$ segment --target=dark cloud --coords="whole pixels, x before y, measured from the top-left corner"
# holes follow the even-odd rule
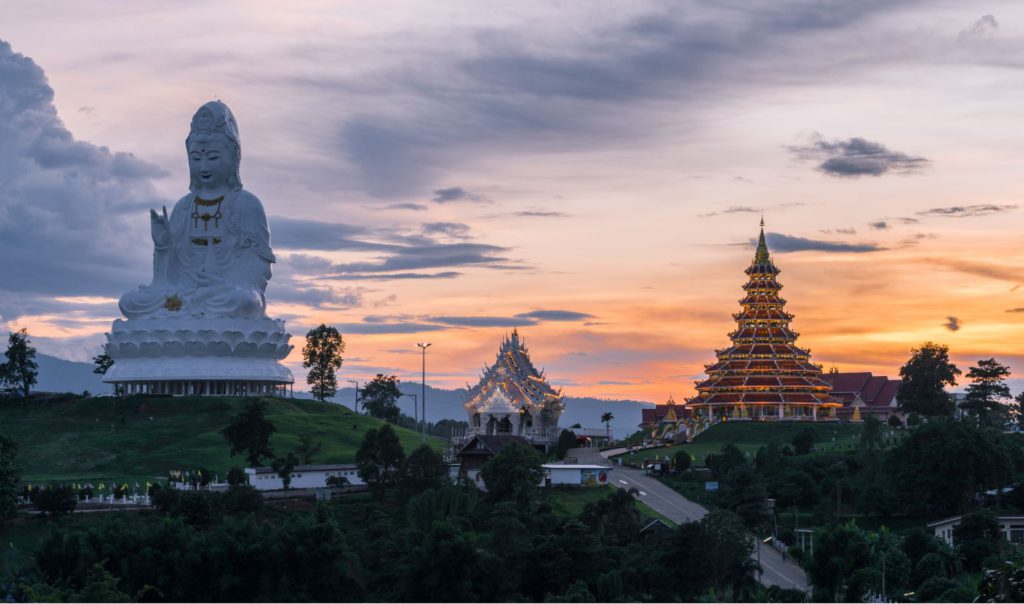
[[[14,293],[4,311],[4,320],[24,313],[35,296],[94,296],[115,297],[149,279],[152,245],[148,235],[148,218],[145,208],[170,204],[156,193],[151,179],[166,176],[165,170],[131,155],[75,139],[60,120],[53,102],[54,94],[42,69],[29,58],[15,52],[7,42],[0,40],[0,257],[7,259],[0,268],[0,290]],[[138,207],[138,212],[122,210],[127,207]]]
[[[879,221],[875,222],[869,223],[869,227],[876,230],[886,230],[890,228],[890,225],[885,221]]]
[[[579,312],[562,310],[536,310],[516,315],[518,317],[541,320],[542,321],[577,321],[594,318],[591,314]]]
[[[482,152],[524,153],[604,148],[639,138],[642,132],[656,132],[656,113],[644,110],[645,104],[667,99],[676,107],[714,96],[724,86],[751,86],[784,73],[791,80],[852,68],[846,52],[841,65],[833,53],[806,53],[807,46],[836,43],[822,38],[892,8],[895,3],[876,0],[855,3],[838,0],[796,0],[791,2],[744,6],[744,10],[692,7],[688,4],[651,5],[643,15],[593,21],[600,25],[575,28],[571,36],[547,36],[530,22],[463,30],[471,37],[454,44],[432,41],[442,51],[418,54],[379,73],[360,73],[359,81],[344,80],[330,86],[342,93],[365,92],[366,82],[387,82],[374,92],[381,109],[367,108],[346,118],[340,137],[341,151],[351,162],[362,187],[373,195],[415,194]],[[324,90],[322,78],[307,85]]]
[[[400,210],[421,211],[425,211],[429,208],[425,205],[416,203],[397,203],[387,205],[381,208],[383,210]]]
[[[1020,308],[1009,309],[1005,311],[1008,313],[1024,313],[1024,307],[1020,307]]]
[[[723,214],[754,213],[754,214],[763,213],[764,210],[747,206],[732,206],[719,211],[702,214],[698,217],[711,217]]]
[[[875,244],[867,243],[854,244],[846,243],[839,243],[805,238],[777,233],[766,233],[766,240],[771,252],[785,253],[805,251],[819,251],[841,253],[862,253],[880,251],[886,249]],[[756,246],[756,240],[750,239],[748,244]]]
[[[522,268],[507,264],[510,260],[506,257],[500,255],[508,249],[493,245],[477,243],[455,243],[447,244],[438,243],[434,244],[412,245],[394,249],[391,254],[377,261],[336,264],[330,269],[338,276],[363,273],[380,273],[429,269],[445,267],[466,266],[478,266],[492,268],[509,269]]]
[[[807,145],[788,146],[789,151],[801,160],[820,161],[817,168],[828,176],[854,178],[864,176],[880,176],[886,173],[910,173],[920,171],[929,165],[930,161],[922,157],[916,157],[890,150],[881,144],[858,137],[842,140],[826,141],[819,135],[815,135]]]
[[[838,228],[834,230],[838,234],[850,234],[848,235],[856,234],[856,229],[851,227],[852,228]]]
[[[900,217],[893,219],[903,224],[919,224],[920,220],[915,218],[907,217]]]
[[[950,331],[954,332],[959,330],[962,326],[961,321],[957,317],[953,316],[947,316],[947,322],[942,325]]]
[[[378,243],[365,240],[372,235],[367,228],[339,223],[333,223],[296,219],[279,216],[271,216],[269,220],[272,236],[272,244],[275,249],[286,250],[306,250],[329,251],[347,250],[370,251],[400,251],[400,246],[390,243]]]
[[[443,279],[452,279],[461,276],[463,273],[455,271],[445,271],[436,273],[382,273],[329,275],[324,278],[343,281],[378,281],[401,280],[420,280]]]
[[[1007,212],[1017,209],[1019,205],[1013,204],[1000,205],[990,204],[976,204],[978,205],[944,207],[938,208],[933,208],[923,211],[917,212],[918,215],[956,218],[975,217]]]
[[[424,318],[427,321],[449,326],[468,327],[519,327],[532,325],[537,322],[535,319],[525,318],[519,316],[511,317],[481,316],[433,316]]]
[[[526,210],[522,211],[514,212],[509,215],[520,217],[555,217],[559,218],[564,217],[568,217],[569,215],[565,213],[556,211],[530,210]]]
[[[999,25],[995,17],[991,13],[981,17],[966,29],[961,31],[958,36],[959,41],[964,42],[982,39],[989,39],[995,36],[998,30]]]
[[[435,190],[431,200],[437,203],[444,203],[462,201],[478,203],[489,203],[489,200],[482,196],[477,194],[473,194],[461,187],[449,187]]]
[[[406,323],[400,322],[398,323],[339,323],[334,325],[343,335],[352,334],[364,335],[391,334],[411,334],[425,332],[441,331],[448,328],[443,325],[418,323]]]

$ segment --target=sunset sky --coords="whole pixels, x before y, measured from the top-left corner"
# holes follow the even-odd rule
[[[220,98],[232,108],[242,133],[242,180],[266,207],[278,260],[268,293],[270,315],[286,319],[297,348],[288,361],[301,385],[301,335],[322,321],[338,326],[349,346],[339,382],[384,372],[419,381],[419,341],[429,341],[428,372],[432,385],[455,388],[475,381],[505,334],[517,325],[537,363],[566,394],[657,401],[688,396],[716,348],[726,347],[762,213],[799,342],[822,365],[894,375],[913,347],[929,339],[948,344],[960,368],[994,355],[1024,379],[1024,9],[1019,2],[901,2],[897,1],[685,2],[79,2],[0,2],[0,314],[8,329],[26,327],[42,352],[81,362],[98,353],[122,292],[150,280],[152,251],[147,208],[170,204],[188,190],[185,140],[191,116],[204,101]]]

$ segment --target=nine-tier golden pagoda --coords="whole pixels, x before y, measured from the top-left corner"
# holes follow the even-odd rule
[[[830,394],[831,385],[823,380],[821,368],[811,363],[809,352],[794,345],[798,335],[788,326],[793,316],[784,310],[785,300],[778,296],[782,287],[776,278],[780,271],[772,261],[766,244],[762,219],[760,235],[754,259],[745,272],[749,278],[743,288],[747,294],[740,302],[743,311],[733,315],[739,327],[729,335],[733,346],[716,352],[717,362],[704,367],[708,378],[696,385],[698,395],[688,401],[687,406],[693,414],[713,420],[800,421],[835,420],[835,411],[842,404]]]

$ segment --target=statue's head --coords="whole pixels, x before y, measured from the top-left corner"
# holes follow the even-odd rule
[[[190,190],[195,190],[201,186],[218,187],[225,184],[232,190],[239,190],[242,186],[239,173],[240,159],[240,140],[237,123],[230,109],[222,101],[210,101],[200,107],[193,117],[189,135],[186,140],[190,171]]]

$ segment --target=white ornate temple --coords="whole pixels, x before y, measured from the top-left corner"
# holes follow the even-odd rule
[[[547,383],[544,373],[536,370],[518,333],[515,329],[510,338],[504,338],[494,364],[484,369],[480,382],[468,391],[465,406],[468,416],[469,428],[466,435],[467,439],[477,435],[500,435],[521,436],[536,445],[555,444],[559,435],[558,421],[564,409],[561,392],[555,390]]]
[[[284,322],[267,317],[265,293],[274,260],[267,220],[260,200],[242,187],[239,171],[241,153],[238,127],[232,112],[219,100],[204,104],[194,115],[186,142],[190,175],[189,191],[174,206],[171,213],[150,211],[152,237],[154,244],[152,281],[122,295],[118,306],[126,319],[115,320],[104,350],[115,361],[103,378],[126,394],[221,395],[282,394],[293,381],[292,373],[280,363],[292,349]]]

